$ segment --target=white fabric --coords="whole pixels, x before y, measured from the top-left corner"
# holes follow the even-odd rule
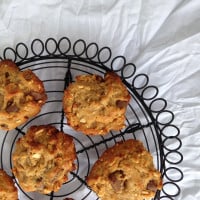
[[[14,47],[17,43],[22,42],[29,44],[35,38],[45,39],[51,37],[58,39],[66,35],[70,40],[85,39],[87,43],[96,42],[100,47],[107,46],[111,48],[114,55],[121,55],[125,56],[128,62],[133,62],[137,67],[137,73],[144,73],[148,74],[151,84],[156,85],[160,91],[159,96],[166,99],[168,102],[169,109],[173,111],[175,115],[175,119],[174,123],[180,128],[180,137],[182,141],[182,146],[181,151],[184,156],[184,160],[179,166],[184,174],[184,179],[179,184],[181,188],[181,193],[175,200],[200,200],[200,174],[199,170],[200,166],[200,91],[199,83],[200,71],[200,0],[194,0],[116,0],[28,0],[0,0],[0,56],[5,47]]]

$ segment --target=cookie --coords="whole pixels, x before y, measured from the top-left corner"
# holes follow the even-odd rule
[[[88,135],[103,135],[107,133],[111,130],[119,130],[125,127],[125,115],[126,111],[130,98],[130,94],[118,75],[113,72],[106,73],[104,78],[98,75],[80,75],[76,77],[76,81],[72,83],[68,86],[64,92],[63,103],[64,111],[67,119],[67,123],[76,130]]]
[[[3,200],[11,199],[13,200],[17,200],[18,198],[17,188],[14,185],[14,183],[11,177],[6,174],[6,172],[1,169],[0,170],[0,199]]]
[[[87,182],[89,187],[103,200],[119,200],[123,199],[132,200],[148,200],[154,197],[157,190],[161,190],[162,184],[161,175],[159,171],[155,169],[153,163],[153,159],[150,153],[146,150],[141,142],[136,140],[131,139],[126,141],[117,143],[112,147],[106,150],[93,166],[87,178]]]
[[[62,184],[68,180],[67,176],[69,172],[75,169],[74,161],[76,158],[75,146],[72,137],[58,130],[54,127],[49,125],[41,125],[39,126],[34,126],[30,127],[26,134],[21,138],[17,141],[14,153],[12,155],[13,170],[13,174],[15,175],[24,191],[29,192],[36,191],[45,194],[49,193],[52,191],[56,192],[61,188]]]
[[[42,106],[45,102],[47,98],[43,84],[41,80],[30,70],[20,71],[16,64],[10,60],[4,60],[0,62],[0,129],[5,130],[11,130],[24,123],[30,118],[36,115],[40,112]]]

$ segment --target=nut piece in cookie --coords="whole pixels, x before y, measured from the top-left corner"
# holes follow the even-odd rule
[[[13,200],[17,200],[18,198],[17,188],[14,185],[14,183],[11,177],[6,174],[6,172],[1,169],[0,170],[0,199],[3,200],[11,199]]]
[[[129,139],[129,140],[115,144],[114,146],[106,150],[93,166],[89,175],[87,179],[88,186],[103,200],[119,200],[123,199],[136,200],[150,199],[154,197],[157,190],[162,190],[162,181],[160,172],[154,168],[153,159],[150,153],[146,150],[141,142],[137,140]]]
[[[76,81],[68,86],[64,92],[63,103],[64,111],[69,125],[76,130],[88,135],[103,135],[107,133],[112,130],[119,130],[125,127],[125,116],[128,103],[130,99],[130,95],[126,87],[122,82],[119,76],[113,72],[107,72],[104,78],[98,75],[80,75],[76,77]]]
[[[36,115],[40,112],[42,106],[45,102],[47,98],[43,84],[41,80],[30,70],[20,71],[16,64],[10,60],[4,60],[0,62],[0,129],[5,130],[11,130],[24,123],[30,118]]]
[[[15,175],[24,191],[29,192],[35,191],[46,194],[52,191],[58,191],[64,182],[68,180],[67,176],[69,172],[75,169],[74,161],[76,158],[75,146],[72,137],[58,130],[54,127],[49,125],[42,125],[38,126],[34,126],[30,127],[26,134],[21,138],[17,141],[15,150],[12,155],[13,169],[14,176]]]

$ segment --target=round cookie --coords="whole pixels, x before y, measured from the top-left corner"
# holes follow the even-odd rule
[[[161,190],[162,186],[161,173],[154,168],[153,161],[152,157],[148,151],[146,150],[141,142],[136,140],[131,139],[126,141],[118,143],[112,147],[106,150],[93,166],[89,175],[87,178],[87,182],[89,186],[102,200],[144,200],[142,199],[148,200],[154,197],[157,190]]]
[[[5,130],[11,130],[24,123],[30,118],[36,115],[40,112],[42,106],[45,102],[47,98],[42,81],[30,70],[20,71],[16,64],[10,60],[4,60],[0,62],[0,129]]]
[[[76,158],[75,146],[72,137],[58,130],[54,127],[49,125],[41,125],[39,126],[34,126],[30,127],[26,134],[21,138],[17,141],[14,153],[12,154],[13,172],[18,180],[20,185],[24,191],[29,192],[35,191],[46,194],[52,191],[57,192],[65,181],[69,180],[67,176],[69,172],[75,169],[74,161]]]
[[[64,110],[67,120],[68,124],[76,130],[84,133],[88,135],[103,135],[107,133],[111,130],[119,130],[125,127],[125,115],[130,96],[125,86],[122,82],[119,76],[112,72],[107,72],[104,78],[98,75],[80,75],[76,77],[76,81],[68,86],[64,92],[63,103]]]
[[[6,174],[6,172],[1,169],[0,170],[0,199],[3,200],[11,199],[13,200],[17,200],[18,198],[17,188],[14,185],[12,178]]]

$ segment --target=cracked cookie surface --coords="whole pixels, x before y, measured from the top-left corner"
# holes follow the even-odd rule
[[[107,72],[104,78],[98,75],[80,75],[76,77],[76,81],[70,84],[66,89],[64,93],[63,102],[64,111],[67,119],[67,123],[73,128],[78,131],[80,131],[88,135],[103,135],[107,133],[111,130],[119,130],[125,127],[125,115],[128,103],[130,99],[130,95],[126,87],[122,82],[119,76],[112,72]]]
[[[103,200],[145,200],[149,200],[154,197],[157,190],[161,190],[162,186],[161,173],[157,170],[156,170],[153,164],[153,159],[150,153],[146,150],[141,142],[137,140],[129,139],[129,140],[115,144],[114,146],[106,150],[93,166],[87,178],[87,183],[96,194]]]
[[[18,198],[17,188],[14,185],[14,183],[11,177],[8,175],[7,174],[4,170],[0,169],[0,199],[3,200],[9,200],[7,199],[17,200]]]
[[[12,154],[13,170],[14,175],[15,175],[24,191],[29,192],[35,191],[46,194],[52,191],[58,191],[64,182],[68,181],[68,173],[76,168],[75,167],[74,161],[76,158],[75,146],[72,137],[58,130],[54,127],[49,125],[42,125],[38,126],[34,126],[30,127],[26,134],[21,138],[17,141],[14,153]]]
[[[42,106],[45,102],[47,98],[43,84],[41,80],[30,70],[20,71],[16,64],[10,60],[4,60],[0,62],[0,129],[5,130],[11,130],[24,123],[30,118],[36,115],[40,112]]]

